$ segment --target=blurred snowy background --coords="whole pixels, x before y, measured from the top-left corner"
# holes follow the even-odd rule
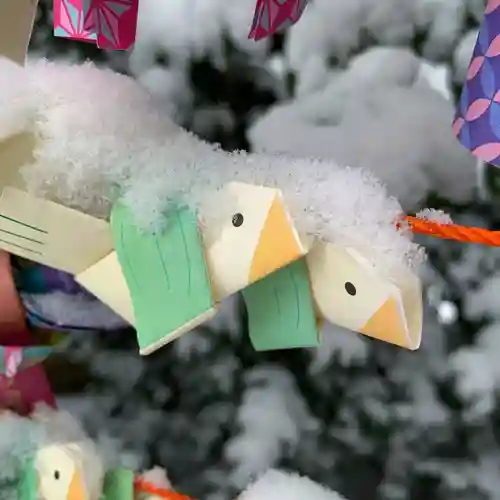
[[[53,363],[54,381],[64,406],[76,412],[107,449],[117,451],[128,464],[140,468],[157,464],[166,467],[176,488],[203,500],[228,500],[252,478],[272,466],[303,473],[343,494],[348,500],[479,500],[500,498],[500,361],[500,250],[425,239],[430,258],[424,273],[426,304],[423,346],[414,354],[329,326],[321,349],[255,353],[244,330],[244,309],[236,297],[216,320],[147,358],[138,357],[133,331],[73,336],[67,351],[72,365]],[[182,125],[225,148],[289,152],[298,155],[330,157],[340,163],[371,168],[410,213],[426,206],[448,210],[457,223],[494,227],[500,222],[499,177],[493,167],[480,168],[451,135],[451,120],[484,11],[484,0],[312,0],[298,24],[283,35],[257,43],[246,39],[256,0],[142,0],[137,44],[131,54],[102,52],[90,45],[53,38],[50,2],[42,2],[31,46],[31,55],[78,60],[89,58],[135,77],[158,98],[158,103]]]

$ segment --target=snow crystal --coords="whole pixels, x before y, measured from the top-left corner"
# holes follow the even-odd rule
[[[420,211],[416,214],[416,217],[421,219],[439,223],[442,224],[453,224],[453,222],[450,215],[441,210],[427,208]]]
[[[403,214],[399,202],[387,194],[385,188],[369,170],[338,167],[334,162],[312,158],[294,158],[283,155],[248,154],[243,152],[226,153],[179,128],[158,109],[154,99],[131,79],[87,64],[80,66],[39,61],[29,65],[29,70],[39,104],[35,130],[37,141],[34,153],[34,165],[24,167],[24,175],[29,189],[37,195],[46,196],[93,215],[106,218],[109,214],[111,204],[119,193],[132,210],[140,227],[157,230],[166,219],[162,216],[172,203],[184,202],[197,211],[206,226],[223,216],[230,217],[234,212],[233,200],[224,195],[223,186],[234,180],[281,189],[299,231],[357,249],[384,273],[394,277],[404,269],[418,265],[422,256],[418,246],[396,228],[395,221]]]
[[[269,470],[254,483],[247,488],[238,498],[238,500],[282,500],[286,498],[288,500],[301,500],[305,499],[324,500],[344,500],[339,494],[313,481],[306,477],[302,477],[297,474],[286,473],[278,470]]]

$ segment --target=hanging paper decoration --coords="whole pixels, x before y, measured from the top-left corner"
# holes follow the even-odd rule
[[[25,321],[25,313],[20,302],[11,272],[10,257],[6,252],[0,252],[0,396],[0,406],[4,405],[20,413],[29,413],[34,405],[39,402],[44,402],[50,405],[55,405],[55,400],[43,368],[40,364],[53,350],[53,346],[34,346],[34,338]]]
[[[419,246],[409,241],[410,231],[463,241],[500,245],[499,233],[407,217],[395,218],[393,206],[382,217],[380,227],[395,243],[388,246],[396,266],[387,264],[384,251],[372,243],[373,223],[364,227],[358,215],[355,222],[319,227],[332,216],[328,209],[340,210],[338,205],[325,206],[325,217],[317,215],[313,224],[303,224],[299,212],[308,212],[310,200],[294,199],[295,184],[312,189],[304,198],[316,197],[317,174],[309,186],[306,180],[310,173],[299,171],[293,187],[269,171],[269,184],[229,181],[254,163],[279,161],[257,155],[231,155],[221,150],[209,152],[220,159],[205,173],[197,167],[205,161],[198,140],[157,115],[150,125],[150,96],[132,81],[92,67],[41,62],[23,69],[3,59],[0,66],[5,79],[23,72],[36,96],[50,78],[45,72],[40,82],[28,72],[49,71],[55,83],[61,70],[70,74],[65,92],[49,103],[31,103],[30,113],[41,118],[26,126],[28,134],[19,134],[18,121],[13,131],[31,152],[30,133],[42,137],[55,112],[58,125],[51,140],[38,140],[36,157],[44,157],[50,150],[50,161],[67,166],[81,151],[81,140],[92,139],[94,157],[100,157],[102,146],[95,133],[110,134],[115,145],[138,141],[130,150],[128,161],[144,162],[140,126],[121,128],[121,109],[129,91],[138,123],[143,119],[148,142],[152,141],[150,161],[165,164],[165,131],[186,139],[178,142],[183,154],[175,166],[192,175],[188,183],[194,183],[196,177],[224,175],[216,194],[229,203],[226,215],[204,217],[175,191],[158,193],[166,200],[179,199],[179,206],[170,205],[158,230],[150,233],[137,227],[135,215],[130,205],[110,194],[105,201],[110,210],[99,218],[50,200],[37,197],[12,182],[21,166],[17,152],[3,151],[3,170],[12,174],[0,180],[0,229],[5,236],[0,240],[0,248],[9,253],[70,274],[81,285],[136,328],[140,352],[146,355],[213,318],[224,298],[241,291],[247,304],[250,340],[258,350],[314,347],[320,344],[320,325],[325,321],[412,350],[420,347],[423,313],[421,285],[413,261]],[[132,0],[117,2],[60,0],[58,18],[81,37],[92,36],[97,43],[105,31],[95,28],[100,26],[100,8],[111,4],[131,7]],[[63,327],[45,316],[35,303],[25,302],[23,311],[10,273],[10,263],[6,261],[3,298],[10,297],[17,310],[18,331],[26,330],[25,313],[40,325],[55,329]],[[257,24],[267,15],[266,34],[287,20],[296,20],[307,2],[282,1],[260,3]],[[385,190],[371,197],[374,186],[361,181],[360,188],[370,190],[337,215],[339,219],[380,209],[378,200],[388,196]],[[356,171],[325,163],[329,173],[336,172],[341,182],[326,182],[330,198],[347,189],[359,182]],[[33,346],[31,338],[21,342],[11,323],[0,332],[1,346]],[[112,87],[121,102],[110,100],[104,118],[99,105],[102,86]],[[95,80],[80,103],[70,84],[76,79]],[[76,152],[68,134],[59,135],[68,123],[78,138]],[[96,107],[86,120],[74,121],[88,103]],[[24,277],[35,288],[43,286],[43,276]],[[366,234],[366,242],[344,233],[349,225],[355,233]],[[102,149],[112,167],[121,157]],[[52,143],[67,142],[71,147],[54,153]],[[144,182],[157,183],[156,175],[143,178]],[[66,114],[59,114],[67,102],[72,102]],[[1,317],[4,321],[14,306],[9,306]],[[256,25],[255,38],[263,36]],[[0,312],[6,304],[6,300],[0,300]],[[184,155],[191,148],[196,156]],[[15,362],[12,371],[21,366]]]
[[[131,48],[135,41],[138,12],[138,0],[54,0],[54,36],[95,43],[100,49],[127,50]]]
[[[309,1],[310,0],[257,0],[252,26],[248,38],[257,41],[270,36],[287,28],[294,24],[299,20]]]
[[[0,347],[0,353],[3,363],[1,365],[1,371],[10,379],[14,378],[17,374],[19,372],[44,361],[53,351],[53,347],[47,346],[34,346],[30,347],[12,346]]]
[[[500,166],[500,0],[489,0],[486,7],[484,20],[481,26],[471,60],[453,125],[453,131],[462,145],[482,161]]]

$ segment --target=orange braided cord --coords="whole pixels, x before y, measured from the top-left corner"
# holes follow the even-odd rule
[[[136,478],[134,482],[134,487],[138,490],[161,498],[167,500],[194,500],[187,496],[170,489],[166,489],[157,487],[147,481],[140,478]]]
[[[432,236],[444,239],[449,239],[465,243],[473,243],[494,246],[500,246],[500,231],[493,231],[481,228],[464,226],[453,224],[444,224],[411,216],[407,216],[408,223],[413,232]]]

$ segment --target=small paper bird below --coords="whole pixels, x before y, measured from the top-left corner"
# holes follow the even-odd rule
[[[35,435],[39,436],[40,442],[35,444],[34,454],[28,462],[22,476],[21,481],[23,494],[21,500],[35,500],[40,497],[46,500],[100,500],[104,479],[104,465],[95,445],[72,416],[66,412],[40,407],[34,413],[31,418],[35,431]]]

